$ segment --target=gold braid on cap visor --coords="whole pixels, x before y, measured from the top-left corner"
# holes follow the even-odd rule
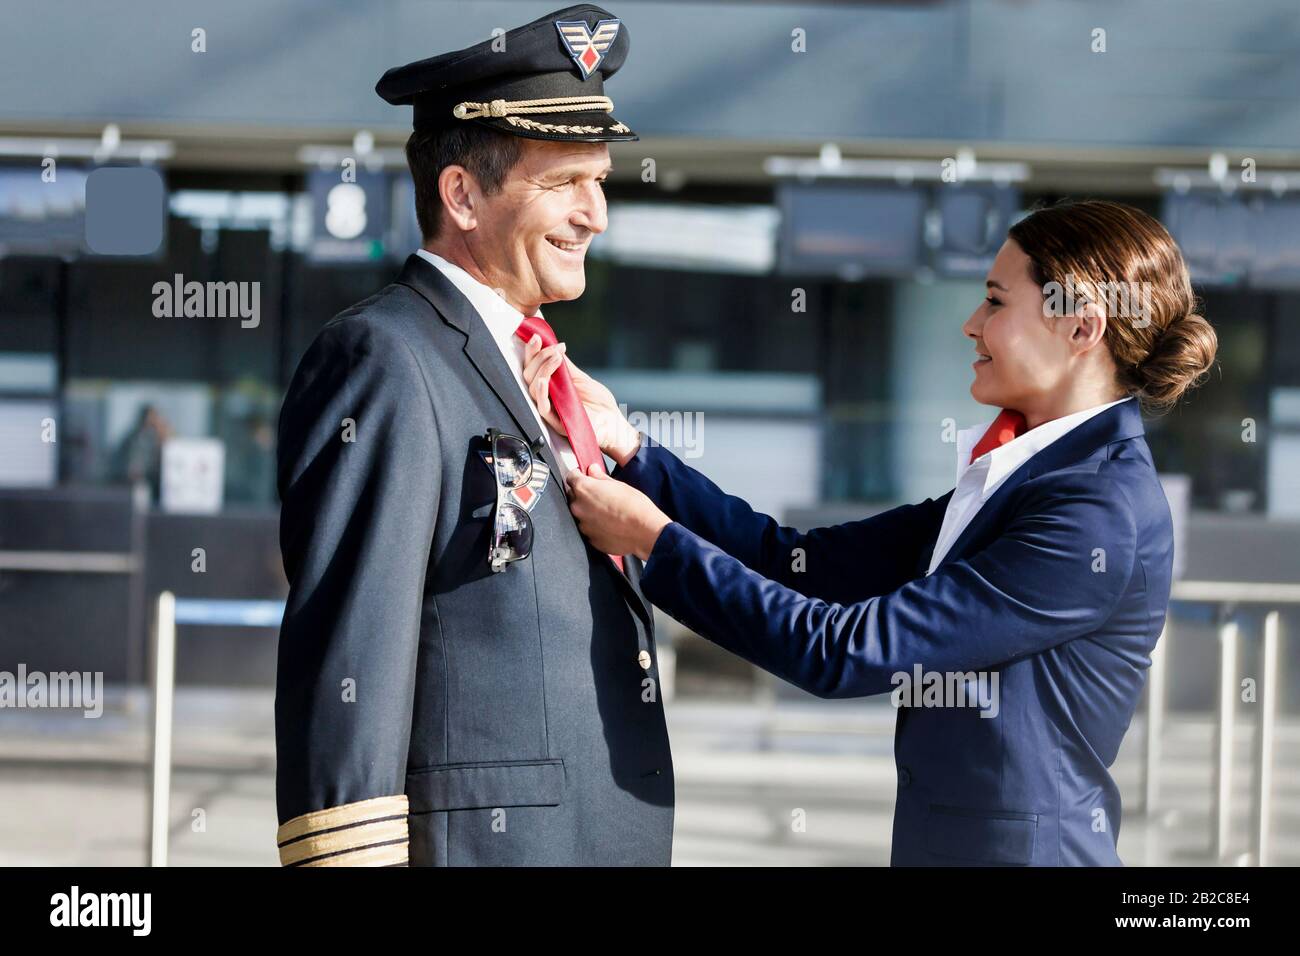
[[[498,99],[486,102],[461,102],[452,109],[454,118],[465,120],[479,118],[503,118],[512,125],[526,129],[551,133],[575,133],[596,134],[604,132],[629,132],[629,128],[618,122],[607,129],[601,127],[543,123],[525,118],[522,114],[542,114],[568,112],[591,112],[601,110],[612,113],[613,105],[611,98],[601,96],[585,96],[581,97],[562,97],[515,101]]]

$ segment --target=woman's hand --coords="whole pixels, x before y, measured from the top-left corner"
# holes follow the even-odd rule
[[[549,398],[549,381],[562,361],[566,364],[575,386],[575,390],[587,413],[601,451],[611,457],[621,468],[636,454],[640,447],[641,435],[620,412],[610,391],[600,383],[583,372],[565,356],[565,342],[543,348],[540,336],[534,335],[525,345],[523,376],[529,393],[543,419],[559,433],[567,432],[556,414]]]
[[[663,528],[670,523],[670,519],[642,492],[603,473],[599,465],[593,463],[587,476],[576,470],[571,471],[566,480],[570,507],[580,530],[596,549],[608,554],[633,554],[646,561]]]

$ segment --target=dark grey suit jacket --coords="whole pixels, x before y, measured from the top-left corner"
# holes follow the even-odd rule
[[[279,424],[278,467],[283,562],[291,587],[280,637],[276,701],[278,844],[285,864],[669,864],[674,798],[673,770],[659,689],[651,610],[637,589],[638,563],[630,560],[626,577],[580,537],[556,474],[531,512],[536,535],[531,557],[494,574],[487,562],[495,478],[479,456],[489,426],[530,440],[541,431],[493,338],[469,302],[432,264],[412,254],[396,282],[329,321],[301,360],[284,401]]]

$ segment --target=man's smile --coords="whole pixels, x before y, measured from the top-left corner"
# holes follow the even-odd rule
[[[582,254],[585,250],[587,243],[586,241],[568,241],[548,236],[546,238],[551,245],[562,251],[570,253]]]

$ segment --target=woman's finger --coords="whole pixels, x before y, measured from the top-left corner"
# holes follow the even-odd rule
[[[581,483],[585,480],[585,477],[578,468],[570,471],[566,477],[565,484],[566,490],[572,503],[574,499],[580,496],[582,491]]]
[[[533,358],[542,347],[542,341],[540,335],[534,333],[525,344],[525,363]]]
[[[526,342],[523,360],[525,370],[534,361],[537,356],[544,348],[542,340],[540,336],[535,334]]]
[[[539,412],[545,413],[544,408],[548,410],[550,406],[549,395],[549,383],[551,376],[559,365],[559,356],[554,356],[549,360],[544,362],[536,372],[528,386],[530,393],[538,407]]]
[[[552,356],[541,365],[537,374],[537,380],[544,382],[545,387],[549,388],[549,381],[555,371],[560,367],[560,356]]]
[[[531,384],[540,365],[540,361],[536,354],[529,356],[526,348],[522,370],[523,377],[526,383]]]
[[[528,347],[526,346],[523,374],[526,382],[530,381],[547,361],[557,355],[563,355],[563,343],[557,343],[557,345],[538,350],[528,359]]]
[[[548,379],[540,376],[533,379],[529,386],[529,393],[536,407],[539,414],[545,418],[550,410],[550,406],[548,386]]]

